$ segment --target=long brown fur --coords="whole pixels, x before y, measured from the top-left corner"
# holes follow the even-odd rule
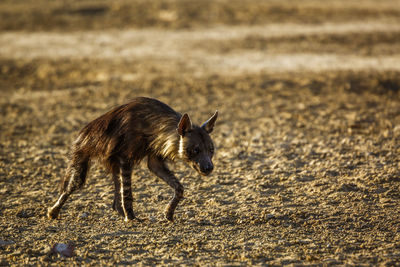
[[[209,134],[212,130],[218,114],[217,112],[200,127],[192,124],[187,114],[181,115],[165,104],[157,100],[143,97],[138,97],[129,103],[115,108],[94,120],[82,129],[72,147],[69,165],[64,179],[61,184],[60,195],[54,206],[49,209],[48,217],[53,218],[57,217],[61,208],[71,193],[83,186],[92,160],[96,160],[102,163],[106,169],[113,177],[115,190],[113,209],[120,213],[127,221],[135,218],[132,207],[131,176],[132,168],[147,156],[148,166],[151,171],[171,186],[175,191],[174,196],[167,207],[166,214],[167,219],[172,221],[174,211],[178,203],[183,196],[183,187],[171,171],[167,167],[164,161],[180,158],[186,162],[203,175],[209,174],[213,170],[212,158],[214,150],[212,141]]]

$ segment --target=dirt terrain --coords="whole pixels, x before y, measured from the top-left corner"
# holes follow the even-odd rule
[[[41,0],[17,1],[0,1],[0,265],[121,265],[130,264],[153,265],[297,265],[319,266],[324,265],[400,265],[400,1],[305,0],[301,1],[207,1],[168,0],[158,1],[60,1]],[[136,167],[133,176],[134,210],[142,222],[125,222],[111,208],[113,193],[112,181],[100,166],[93,164],[85,187],[70,198],[56,221],[45,218],[47,208],[56,202],[58,183],[64,174],[70,145],[83,126],[111,108],[127,102],[135,96],[148,96],[160,99],[180,112],[188,112],[195,123],[201,123],[218,109],[220,114],[212,136],[216,144],[215,169],[211,176],[201,177],[182,163],[170,164],[185,187],[185,199],[178,205],[174,224],[163,218],[163,211],[172,195],[172,190],[148,171],[144,165]],[[73,257],[63,257],[50,251],[56,243],[70,244],[75,248]]]

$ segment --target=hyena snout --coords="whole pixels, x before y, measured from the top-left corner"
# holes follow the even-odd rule
[[[203,175],[208,175],[213,171],[214,167],[213,163],[210,161],[206,161],[204,162],[199,164],[200,173]]]

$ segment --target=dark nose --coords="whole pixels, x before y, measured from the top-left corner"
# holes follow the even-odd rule
[[[212,163],[210,162],[206,164],[201,169],[201,171],[206,174],[207,174],[211,173],[214,167]]]

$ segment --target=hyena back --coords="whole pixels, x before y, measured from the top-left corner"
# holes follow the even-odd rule
[[[131,220],[135,218],[132,206],[131,176],[133,167],[146,157],[149,170],[164,181],[175,190],[174,195],[167,207],[165,216],[168,220],[173,221],[173,215],[176,207],[183,196],[183,186],[171,171],[167,168],[166,161],[180,159],[187,163],[202,175],[209,175],[213,169],[212,159],[214,152],[213,143],[209,135],[212,131],[218,115],[218,111],[200,127],[193,124],[187,114],[181,115],[165,104],[155,99],[140,97],[127,104],[118,107],[110,111],[91,122],[81,130],[78,137],[73,145],[66,174],[60,185],[60,194],[56,203],[49,209],[47,214],[49,218],[57,218],[61,208],[71,194],[84,185],[90,165],[90,160],[97,160],[103,164],[108,172],[112,175],[115,187],[113,209],[123,216],[125,221]]]

